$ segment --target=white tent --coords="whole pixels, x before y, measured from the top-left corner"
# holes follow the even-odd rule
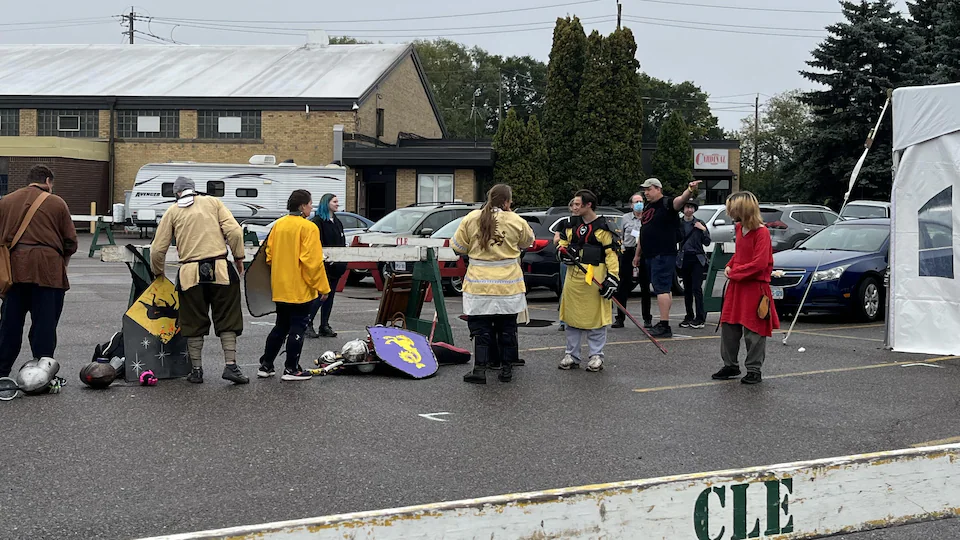
[[[890,266],[891,271],[887,305],[887,345],[895,351],[960,356],[960,211],[960,203],[960,84],[902,88],[892,93],[894,178],[892,196]]]

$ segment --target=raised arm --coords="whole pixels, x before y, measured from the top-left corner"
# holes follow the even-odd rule
[[[693,189],[702,182],[698,180],[689,183],[687,188],[680,196],[673,198],[673,206],[676,211],[681,211],[686,203],[692,196]]]

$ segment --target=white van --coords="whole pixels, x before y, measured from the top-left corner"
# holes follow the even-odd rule
[[[129,197],[126,214],[135,226],[154,227],[166,209],[176,201],[172,186],[177,177],[184,176],[194,180],[197,191],[221,198],[238,222],[265,225],[287,214],[286,203],[291,193],[298,188],[310,191],[316,203],[324,193],[333,193],[344,202],[347,168],[337,165],[319,166],[298,166],[293,163],[276,164],[275,156],[253,156],[248,164],[225,164],[182,162],[147,164],[139,170]]]

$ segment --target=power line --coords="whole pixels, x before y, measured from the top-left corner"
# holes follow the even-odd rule
[[[361,29],[335,28],[324,26],[323,30],[330,32],[361,33],[374,33],[365,37],[375,37],[379,34],[386,32],[427,32],[459,30],[492,29],[547,25],[555,25],[555,21],[542,21],[536,22],[456,27],[432,28],[406,28],[384,29]],[[193,24],[211,28],[272,30],[296,32],[303,32],[309,30],[308,28],[258,26],[236,24],[202,23],[192,23],[188,24],[176,23],[174,19],[152,18],[137,19],[160,24],[189,26]],[[581,22],[605,22],[612,19],[612,15],[581,18]]]
[[[817,32],[826,33],[825,29],[821,28],[796,28],[780,27],[730,24],[684,20],[648,17],[633,16],[627,18],[636,22],[647,21],[668,22],[686,24],[692,24],[739,28],[770,30],[778,30],[800,32]]]
[[[398,21],[431,20],[439,19],[494,15],[523,12],[595,3],[601,2],[603,0],[581,0],[579,1],[548,5],[483,12],[413,17],[406,17],[379,19],[335,20],[309,21],[284,21],[244,20],[169,18],[163,20],[193,22],[249,23],[270,24],[323,24],[350,23],[392,23]]]
[[[836,15],[841,13],[837,11],[817,10],[792,9],[786,8],[770,8],[723,5],[682,2],[671,0],[635,0],[641,2],[663,4],[675,6],[695,7],[721,9],[751,11],[777,12],[786,13],[826,14]]]
[[[655,23],[643,21],[628,17],[624,17],[624,19],[633,22],[646,25],[661,26],[713,32],[747,35],[802,38],[819,39],[825,37],[822,35],[813,35],[793,34],[773,33],[750,31],[731,30],[716,28],[702,27],[660,22]]]
[[[66,23],[72,23],[96,21],[102,21],[108,17],[89,17],[87,18],[61,19],[59,20],[50,20],[34,22],[24,22],[0,23],[0,26],[21,26],[44,25]],[[113,19],[113,17],[109,17],[109,18]]]
[[[95,26],[117,22],[112,19],[106,19],[98,22],[86,22],[68,23],[45,26],[21,27],[10,29],[4,29],[3,33],[19,32],[28,31],[66,28],[89,26]]]

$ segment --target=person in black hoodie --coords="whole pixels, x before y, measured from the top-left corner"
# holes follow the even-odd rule
[[[711,243],[711,236],[704,222],[694,217],[694,213],[698,210],[698,203],[691,200],[685,203],[683,209],[683,218],[680,225],[679,232],[681,239],[681,243],[676,262],[679,274],[683,282],[684,290],[686,314],[684,320],[678,325],[682,328],[704,328],[706,315],[704,305],[702,286],[704,274],[707,264],[704,247]]]
[[[337,284],[343,274],[347,269],[347,263],[326,263],[325,268],[331,290],[324,302],[318,298],[311,307],[310,320],[305,335],[310,338],[327,337],[336,337],[337,333],[329,325]],[[343,224],[336,216],[339,206],[338,196],[328,193],[321,197],[316,214],[312,220],[318,227],[320,231],[321,244],[324,248],[333,247],[344,247],[346,244]],[[319,333],[315,326],[314,320],[319,311],[321,317]]]

